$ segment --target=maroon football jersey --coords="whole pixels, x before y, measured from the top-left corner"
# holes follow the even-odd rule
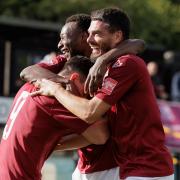
[[[112,144],[112,140],[110,137],[106,144],[102,145],[95,145],[93,144],[86,147],[82,148],[78,150],[79,157],[78,164],[78,169],[79,169],[81,173],[86,173],[86,174],[95,172],[107,170],[118,166],[114,158],[113,159]]]
[[[124,55],[111,64],[104,78],[102,87],[98,92],[96,96],[112,106],[112,110],[110,126],[112,134],[112,149],[116,163],[120,165],[121,177],[123,179],[129,176],[139,176],[154,177],[165,176],[173,174],[173,166],[171,156],[164,144],[165,137],[160,117],[160,114],[149,75],[144,61],[140,58],[134,55]]]
[[[33,85],[26,83],[18,92],[14,100],[7,123],[4,130],[0,146],[0,180],[41,180],[41,169],[45,161],[51,153],[61,137],[71,133],[76,133],[81,134],[89,125],[72,114],[67,110],[54,98],[43,96],[36,96],[32,97],[28,95],[37,89]],[[54,71],[59,71],[58,65],[56,63],[48,69]],[[41,62],[41,66],[49,66],[46,64]],[[62,61],[62,66],[64,65],[64,61]]]

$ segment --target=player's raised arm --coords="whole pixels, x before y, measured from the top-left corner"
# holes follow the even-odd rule
[[[128,39],[124,41],[116,47],[107,52],[101,56],[97,58],[96,62],[90,70],[87,78],[85,84],[85,92],[90,94],[92,97],[95,91],[96,92],[98,88],[99,87],[101,86],[103,78],[107,69],[107,65],[111,62],[115,60],[114,59],[119,57],[120,56],[128,53],[131,54],[137,54],[141,52],[145,49],[145,44],[144,40],[138,39]]]

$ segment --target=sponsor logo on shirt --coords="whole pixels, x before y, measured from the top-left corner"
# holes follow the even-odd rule
[[[115,80],[111,78],[106,78],[103,83],[102,87],[102,91],[108,95],[110,95],[116,86],[118,82]]]

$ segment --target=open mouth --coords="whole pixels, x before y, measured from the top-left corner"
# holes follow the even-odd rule
[[[101,49],[99,47],[95,47],[91,46],[92,52],[94,54],[100,54],[101,53]]]
[[[62,54],[66,54],[69,53],[68,49],[61,49]]]
[[[97,46],[90,45],[91,49],[99,49],[99,47]]]
[[[67,58],[71,57],[70,56],[70,51],[67,49],[61,49],[61,53]]]

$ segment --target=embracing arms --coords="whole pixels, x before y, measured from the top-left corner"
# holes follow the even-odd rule
[[[137,54],[141,52],[145,49],[145,43],[143,40],[139,39],[128,39],[121,43],[120,45],[104,54],[97,59],[96,62],[92,68],[91,68],[85,84],[85,92],[88,93],[89,91],[90,95],[92,95],[102,83],[102,79],[106,71],[106,68],[108,64],[116,58],[120,56],[128,53],[133,54]],[[28,82],[33,82],[39,79],[45,78],[48,79],[58,82],[66,83],[68,81],[63,78],[58,77],[52,72],[44,67],[42,67],[37,64],[28,67],[22,70],[20,77],[24,80]]]
[[[22,79],[27,82],[30,82],[31,83],[44,78],[51,80],[58,83],[66,83],[64,84],[68,83],[68,80],[63,77],[60,76],[54,73],[49,70],[42,67],[37,64],[33,65],[32,65],[22,70],[20,74],[21,79]]]
[[[121,43],[116,47],[110,50],[101,56],[97,58],[94,65],[93,66],[90,70],[87,78],[85,84],[85,89],[84,87],[85,92],[90,94],[91,96],[91,98],[100,86],[101,86],[103,78],[107,69],[107,65],[113,61],[120,56],[124,55],[125,54],[137,54],[143,52],[145,48],[145,43],[143,40],[139,39],[127,39]]]
[[[36,86],[40,88],[39,91],[32,93],[32,96],[35,95],[39,94],[49,96],[53,96],[66,108],[75,115],[86,122],[90,124],[98,120],[102,119],[103,116],[111,106],[102,100],[96,97],[93,97],[93,98],[89,100],[85,98],[79,97],[72,94],[66,90],[60,85],[62,84],[58,84],[49,80],[43,79],[42,81],[38,81],[36,82]]]
[[[105,144],[109,137],[109,133],[107,125],[107,121],[105,120],[101,120],[103,121],[98,121],[87,128],[81,135],[74,134],[63,137],[59,142],[56,147],[55,150],[61,150],[59,151],[70,150],[78,149],[84,147],[85,147],[91,144],[95,144],[99,145],[101,144]]]

